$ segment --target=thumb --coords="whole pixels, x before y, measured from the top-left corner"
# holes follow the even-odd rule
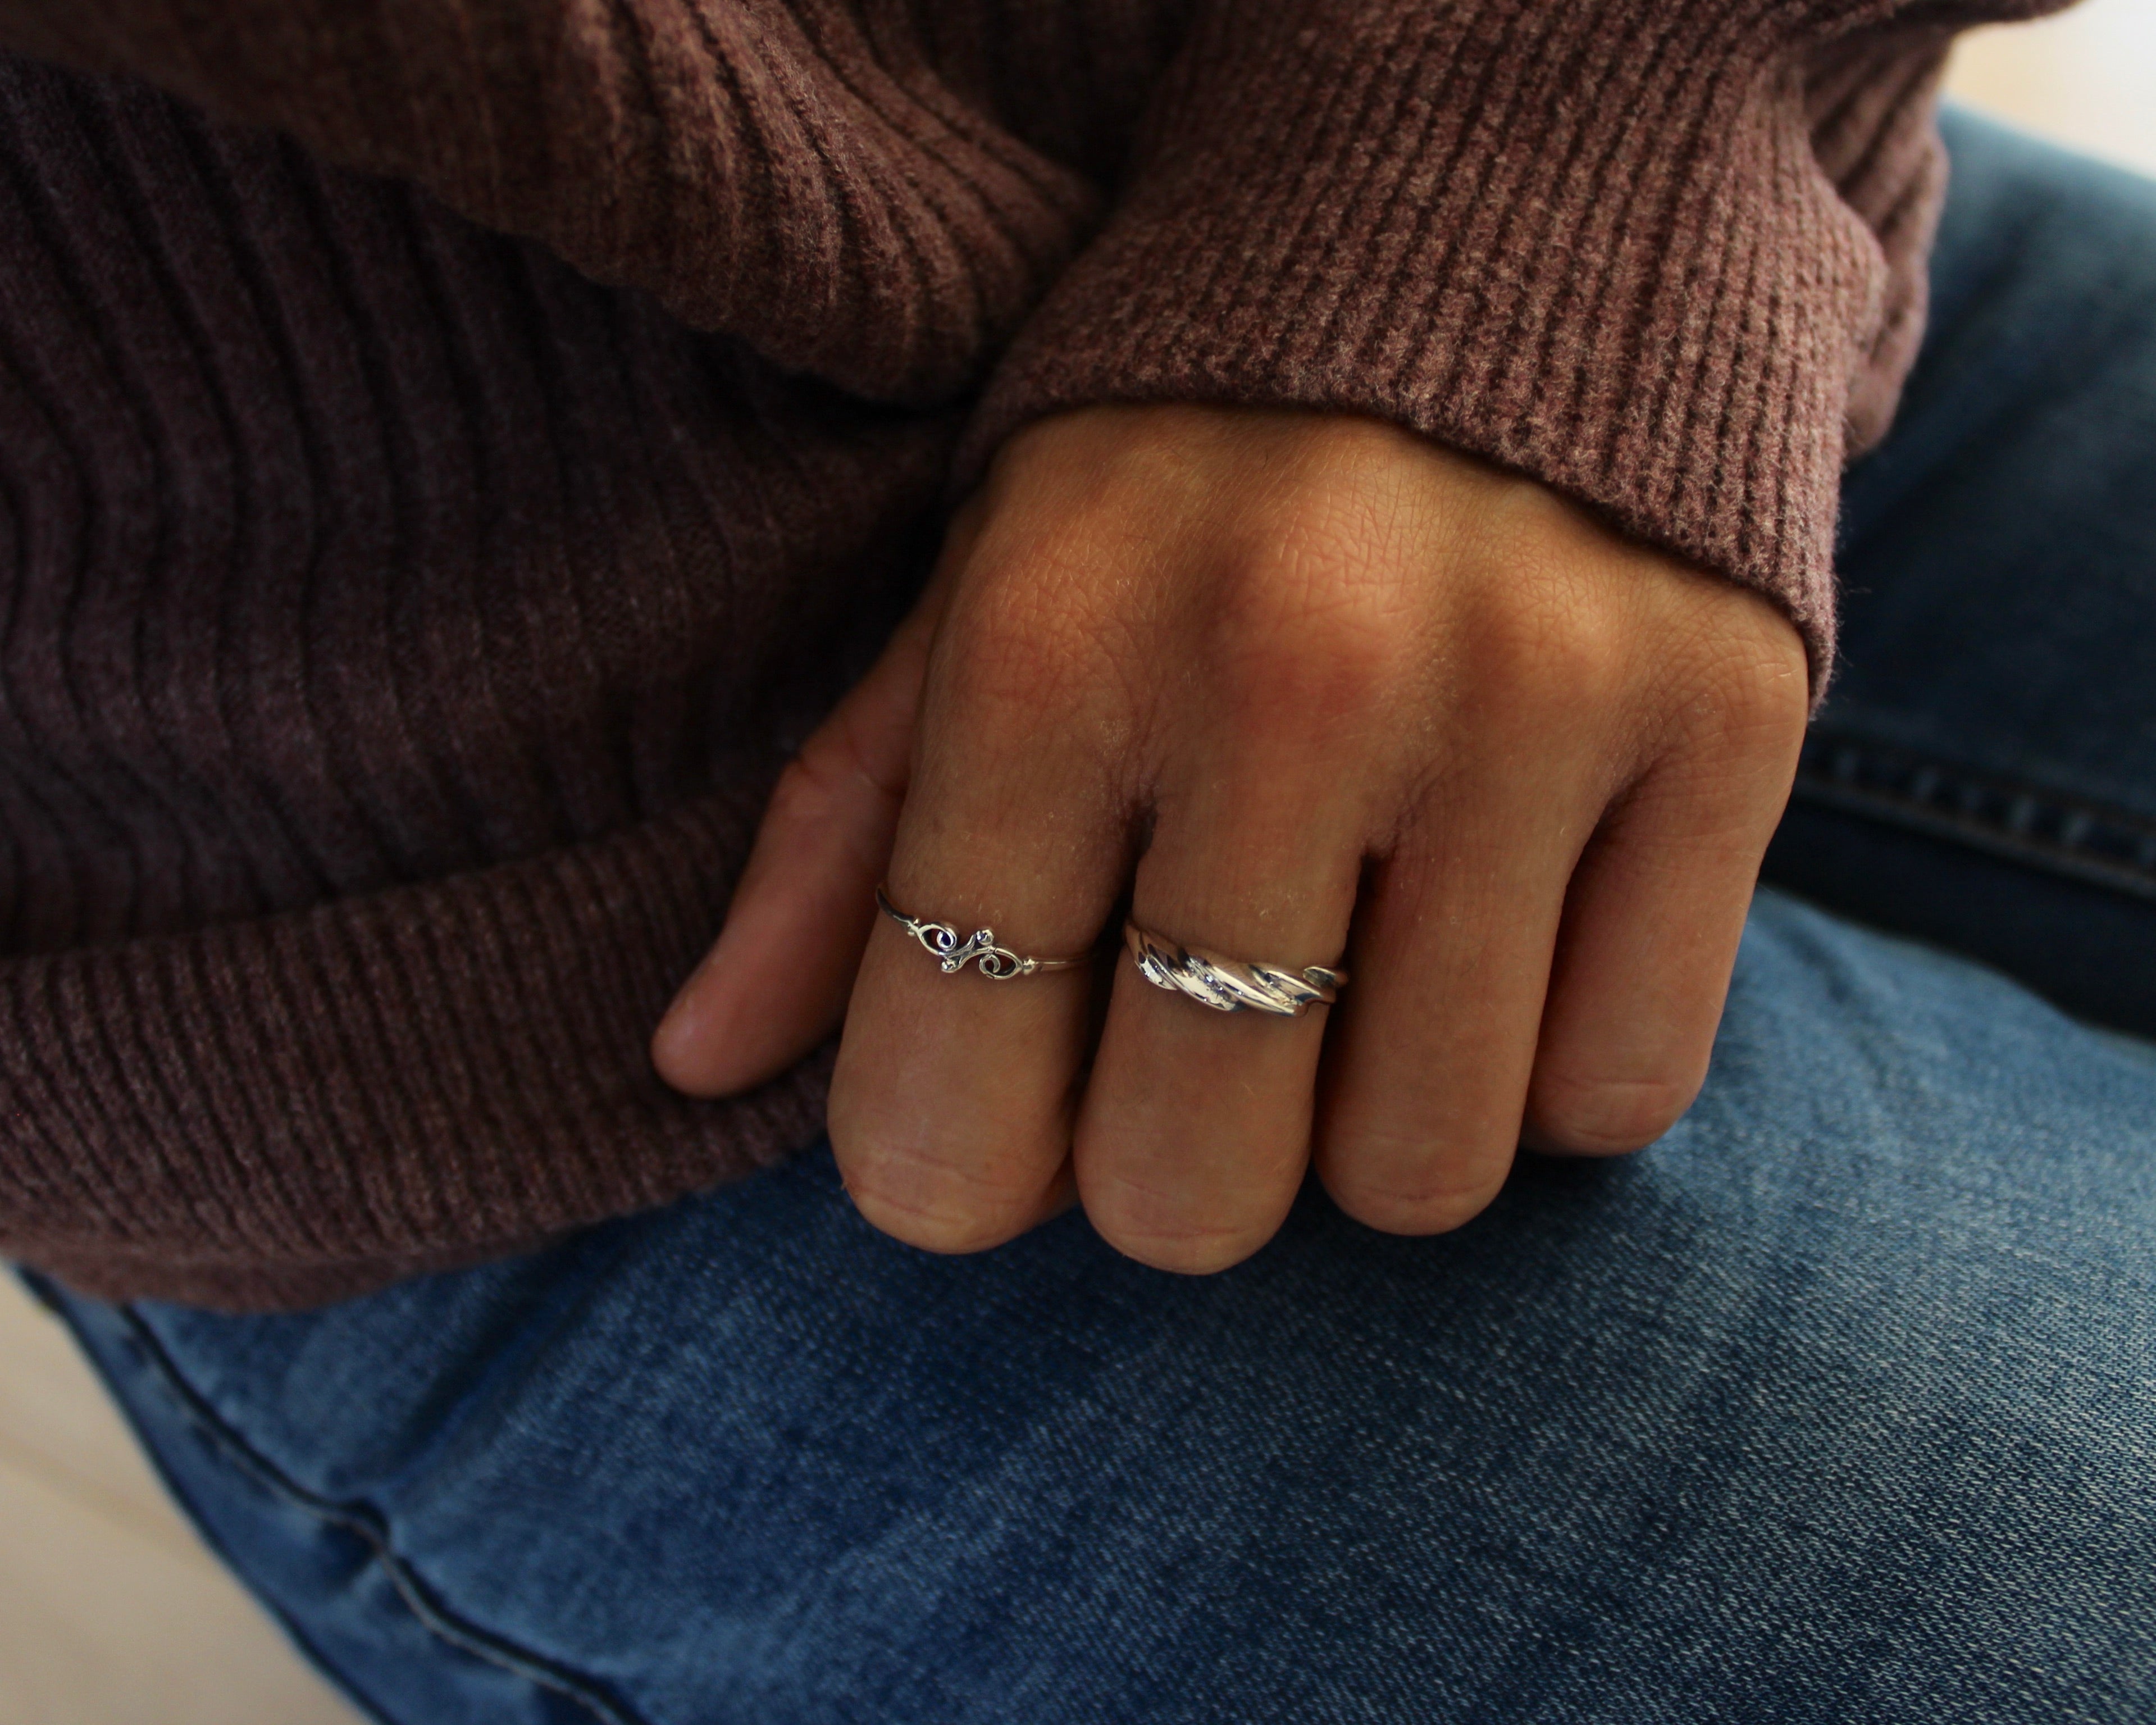
[[[927,656],[947,582],[941,572],[873,667],[802,747],[778,779],[717,941],[678,994],[654,1032],[650,1057],[665,1081],[690,1096],[717,1096],[744,1091],[777,1075],[823,1041],[840,1023],[876,912],[872,895],[888,862],[909,773],[911,750]]]

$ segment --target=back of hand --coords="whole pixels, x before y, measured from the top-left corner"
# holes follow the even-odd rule
[[[879,1228],[937,1251],[993,1247],[1077,1199],[1107,1240],[1152,1265],[1204,1272],[1241,1260],[1278,1229],[1311,1163],[1342,1208],[1377,1229],[1409,1234],[1454,1228],[1489,1204],[1520,1145],[1589,1155],[1636,1149],[1673,1124],[1701,1086],[1760,859],[1787,796],[1809,706],[1806,654],[1794,627],[1764,599],[1623,538],[1546,489],[1368,420],[1245,409],[1096,408],[1041,422],[1014,438],[958,522],[921,608],[781,781],[721,940],[659,1029],[654,1058],[668,1080],[697,1095],[746,1089],[802,1055],[844,1014],[829,1132],[855,1202]],[[1079,956],[1098,946],[1116,957],[998,976],[1012,961]]]

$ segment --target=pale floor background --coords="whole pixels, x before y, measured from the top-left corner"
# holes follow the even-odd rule
[[[0,1276],[0,1725],[357,1725],[357,1717],[315,1676],[250,1599],[224,1575],[172,1508],[59,1327],[9,1279]],[[2037,26],[1989,29],[1969,37],[1957,56],[1953,83],[1960,97],[2088,150],[2156,172],[2156,0],[2088,0],[2080,9]]]

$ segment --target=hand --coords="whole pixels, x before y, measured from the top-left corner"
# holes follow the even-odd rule
[[[1199,1272],[1255,1251],[1281,1224],[1311,1160],[1340,1206],[1378,1230],[1417,1235],[1457,1226],[1491,1202],[1519,1145],[1589,1155],[1638,1148],[1676,1122],[1701,1086],[1761,855],[1785,801],[1808,710],[1807,658],[1796,629],[1763,598],[1624,539],[1546,489],[1368,420],[1253,409],[1096,408],[1040,422],[1012,439],[954,531],[921,608],[781,780],[721,939],[660,1026],[653,1050],[660,1073],[691,1094],[725,1094],[762,1081],[846,1022],[829,1103],[829,1133],[855,1203],[880,1229],[937,1251],[992,1247],[1079,1195],[1101,1235],[1148,1264]],[[1042,957],[1085,952],[1120,913],[1188,946],[1294,967],[1345,963],[1341,1001],[1297,1019],[1217,1012],[1147,983],[1130,963],[1004,982],[946,974],[871,902],[880,878],[901,908]]]

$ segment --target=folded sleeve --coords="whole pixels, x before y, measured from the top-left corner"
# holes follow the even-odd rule
[[[646,290],[689,325],[742,336],[767,358],[873,398],[938,406],[967,394],[1098,217],[1096,188],[961,97],[932,62],[923,32],[886,14],[828,0],[0,0],[0,50],[148,82],[223,121],[276,129],[335,165],[412,182],[479,225],[538,240],[593,280]]]
[[[1157,95],[1117,207],[1009,349],[976,417],[960,465],[963,480],[1030,418],[1091,402],[1197,400],[1361,412],[1385,418],[1552,485],[1639,536],[1769,595],[1804,632],[1820,686],[1833,648],[1832,550],[1840,468],[1885,425],[1922,328],[1923,264],[1944,175],[1932,111],[1947,45],[1965,23],[2051,8],[2032,0],[1950,7],[1817,0],[1208,0]]]

